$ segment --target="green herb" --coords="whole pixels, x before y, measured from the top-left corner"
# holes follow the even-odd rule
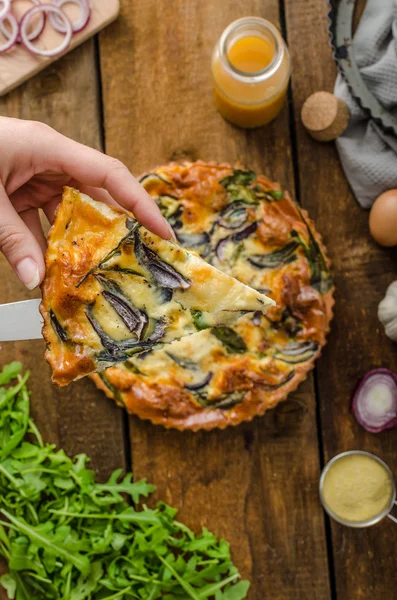
[[[225,326],[220,326],[212,328],[211,332],[216,338],[222,342],[228,352],[233,353],[243,353],[247,351],[247,347],[243,339],[239,334],[229,327]]]
[[[276,201],[281,200],[284,196],[284,190],[279,189],[273,190],[265,190],[262,185],[256,184],[253,188],[258,199],[263,199],[270,203]]]
[[[282,199],[284,196],[284,191],[282,190],[267,190],[266,193],[266,195],[270,196],[270,198],[277,201],[278,200]]]
[[[130,361],[125,361],[127,362],[122,363],[123,367],[124,367],[129,371],[134,374],[141,374],[141,372],[135,364]]]
[[[232,184],[239,185],[248,185],[252,183],[257,177],[256,173],[250,170],[246,170],[234,169],[232,174],[222,179],[219,183],[226,188]]]
[[[261,254],[253,254],[246,259],[257,268],[268,269],[273,269],[290,263],[296,260],[296,251],[301,245],[300,241],[294,240],[286,244],[283,248],[282,248],[269,253]]]
[[[11,600],[100,600],[104,599],[171,600],[244,600],[250,583],[242,581],[231,559],[228,543],[218,539],[205,529],[198,536],[175,519],[176,510],[165,504],[160,504],[154,509],[144,507],[139,511],[133,506],[156,490],[144,480],[134,483],[131,474],[122,477],[121,470],[115,471],[105,484],[96,483],[93,471],[87,468],[88,458],[82,454],[70,459],[63,451],[44,443],[29,413],[29,394],[26,387],[27,374],[21,378],[21,363],[11,363],[0,372],[0,554],[8,563],[9,573],[0,577],[0,582]]]
[[[212,326],[207,323],[203,314],[201,310],[191,309],[192,320],[194,325],[198,331],[199,331],[210,328]]]
[[[105,256],[98,264],[98,265],[89,270],[83,278],[76,284],[76,288],[78,288],[84,283],[86,279],[96,271],[108,267],[104,266],[113,258],[121,254],[121,250],[124,245],[128,243],[132,243],[134,237],[135,231],[140,228],[141,224],[128,216],[126,220],[126,225],[128,232],[120,241],[118,245]]]
[[[204,406],[208,409],[215,409],[228,410],[241,403],[246,395],[247,390],[242,390],[240,391],[235,391],[228,394],[224,394],[216,398],[209,400],[206,394],[199,394],[197,397],[199,403]]]
[[[252,171],[234,170],[232,174],[219,181],[220,183],[226,190],[229,203],[236,202],[243,202],[247,204],[258,204],[258,199],[253,190],[248,187],[258,176]]]
[[[165,354],[178,365],[183,368],[185,369],[194,370],[198,370],[198,367],[199,368],[197,363],[191,360],[180,357],[168,351],[165,351]]]
[[[178,199],[174,197],[167,195],[161,195],[163,196],[158,196],[155,200],[163,215],[167,219],[174,215],[180,208],[180,203]]]
[[[247,187],[243,185],[238,185],[232,184],[227,187],[227,195],[229,203],[239,202],[243,202],[247,204],[257,204],[258,200],[254,192]]]
[[[297,239],[298,239],[304,251],[311,270],[311,286],[322,294],[326,294],[331,288],[333,284],[332,277],[320,248],[307,223],[304,221],[307,227],[309,238],[309,242],[307,245],[298,232],[292,231],[291,235]]]

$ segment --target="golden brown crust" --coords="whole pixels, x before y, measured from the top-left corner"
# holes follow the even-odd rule
[[[107,370],[104,378],[97,374],[91,376],[96,384],[110,398],[117,396],[116,401],[131,413],[167,428],[196,431],[202,429],[224,428],[263,414],[283,400],[304,380],[321,353],[333,314],[333,286],[323,294],[312,287],[309,263],[301,254],[293,265],[288,264],[265,275],[277,306],[268,310],[269,321],[278,325],[286,306],[300,323],[300,330],[288,333],[288,329],[273,327],[270,334],[256,340],[256,350],[267,356],[266,371],[261,368],[259,363],[250,353],[227,355],[216,349],[211,349],[214,374],[211,384],[224,394],[244,390],[244,400],[226,409],[203,407],[192,393],[186,389],[179,375],[160,369],[150,376],[143,376],[119,366]],[[172,181],[172,196],[177,197],[184,207],[184,223],[191,232],[206,232],[206,223],[212,213],[221,211],[227,204],[224,188],[218,182],[233,171],[231,165],[199,162],[193,163],[173,163],[152,171]],[[264,216],[255,234],[269,251],[283,247],[291,238],[291,231],[306,237],[309,226],[329,268],[330,264],[322,241],[306,211],[298,209],[286,192],[277,202],[263,203]],[[290,342],[317,343],[317,350],[308,360],[284,369],[281,363],[273,357],[271,345],[284,345]],[[146,188],[154,196],[170,193],[167,184],[154,182]],[[280,190],[279,186],[261,175],[254,181],[266,190]],[[234,327],[245,336],[244,323]]]
[[[57,210],[55,221],[48,235],[48,249],[45,257],[46,267],[46,276],[41,286],[42,298],[40,309],[44,321],[42,333],[47,344],[45,358],[52,368],[52,382],[59,386],[67,385],[70,381],[84,376],[95,369],[94,356],[90,348],[83,344],[60,345],[50,314],[55,313],[60,320],[68,325],[72,334],[84,341],[86,333],[82,325],[84,306],[94,300],[96,293],[94,287],[78,288],[77,284],[96,263],[111,249],[114,242],[125,230],[125,214],[120,212],[120,218],[110,226],[109,219],[106,214],[102,214],[87,203],[77,202],[79,192],[71,188],[65,188],[62,201]],[[84,225],[90,222],[90,232]]]

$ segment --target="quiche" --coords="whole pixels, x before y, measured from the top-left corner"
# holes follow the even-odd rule
[[[209,327],[220,336],[242,315],[248,312],[262,311],[274,302],[261,293],[236,280],[203,260],[198,254],[157,236],[140,225],[131,215],[96,201],[74,189],[66,188],[49,236],[48,250],[46,254],[46,275],[42,289],[43,296],[41,310],[44,321],[43,335],[47,343],[46,357],[53,369],[53,381],[61,386],[95,371],[99,371],[142,353],[147,353],[173,341]]]
[[[275,406],[294,390],[312,368],[324,345],[332,316],[333,286],[329,262],[321,239],[307,213],[296,204],[285,190],[262,175],[226,164],[186,162],[169,164],[144,175],[140,182],[155,199],[163,214],[169,221],[181,246],[198,253],[206,262],[275,301],[265,314],[260,311],[245,315],[234,323],[212,329],[200,310],[194,313],[195,324],[199,332],[160,349],[151,349],[93,376],[96,385],[129,412],[166,427],[187,430],[222,428],[249,420]]]

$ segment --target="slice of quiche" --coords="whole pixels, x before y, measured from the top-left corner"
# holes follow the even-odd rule
[[[162,239],[144,228],[130,215],[94,200],[74,189],[66,188],[49,236],[46,257],[46,276],[42,286],[41,312],[44,319],[43,335],[47,343],[46,358],[53,370],[53,383],[63,386],[90,373],[100,371],[140,353],[147,352],[205,328],[229,325],[243,314],[253,311],[263,311],[274,301],[207,264],[193,251],[188,251],[173,243]]]

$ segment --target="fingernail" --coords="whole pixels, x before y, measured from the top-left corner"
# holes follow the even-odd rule
[[[172,241],[177,242],[177,239],[174,232],[172,228],[167,221],[167,224],[170,235],[169,239]]]
[[[29,258],[25,258],[19,262],[16,268],[17,274],[22,283],[30,290],[32,290],[38,286],[40,282],[40,278],[38,265],[33,259]]]

